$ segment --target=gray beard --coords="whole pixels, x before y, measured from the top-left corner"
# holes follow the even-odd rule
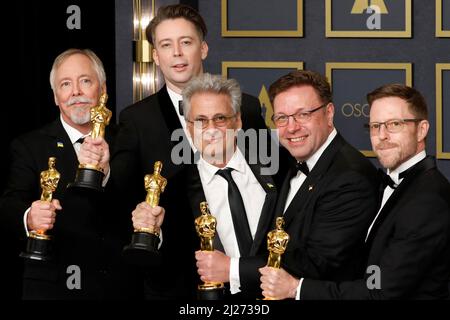
[[[71,113],[70,114],[70,118],[72,122],[78,125],[83,125],[89,122],[90,122],[90,114],[89,110],[86,112],[85,112],[83,107],[72,107],[73,109]]]

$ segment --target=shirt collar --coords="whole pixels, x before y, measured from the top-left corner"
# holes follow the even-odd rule
[[[60,115],[60,119],[63,127],[66,132],[67,133],[72,144],[74,144],[79,138],[84,137],[89,135],[90,133],[86,135],[82,133],[65,122],[61,114]]]
[[[425,149],[403,163],[394,170],[390,171],[388,168],[388,174],[397,185],[404,179],[399,179],[399,174],[415,165],[426,157],[426,153]]]
[[[179,115],[180,116],[178,107],[179,105],[179,101],[183,100],[182,99],[182,95],[175,92],[168,87],[166,85],[167,91],[174,107],[176,111],[177,115]]]
[[[215,176],[217,171],[221,169],[211,164],[204,160],[201,155],[197,165],[199,170],[200,175],[202,176],[203,180],[207,184],[209,184]],[[246,161],[239,148],[237,148],[233,155],[224,168],[231,168],[235,171],[245,174],[246,170],[246,166],[245,165]]]
[[[309,171],[312,171],[313,168],[327,147],[331,144],[332,140],[336,137],[338,131],[334,128],[320,148],[308,159],[306,161]]]

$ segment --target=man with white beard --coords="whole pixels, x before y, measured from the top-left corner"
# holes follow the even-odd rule
[[[79,162],[97,165],[104,169],[107,179],[109,175],[109,148],[112,144],[112,126],[107,126],[105,138],[91,139],[89,135],[92,129],[90,118],[90,107],[97,105],[101,94],[106,92],[106,77],[102,62],[91,50],[69,49],[58,56],[54,61],[50,75],[50,82],[54,95],[55,104],[60,108],[60,117],[42,128],[19,137],[14,140],[11,145],[9,180],[4,194],[0,200],[0,211],[1,223],[5,223],[15,230],[18,236],[25,241],[31,230],[42,230],[51,235],[52,259],[47,261],[25,259],[23,283],[23,299],[87,299],[120,298],[135,292],[128,287],[134,282],[124,278],[124,268],[119,262],[120,253],[124,243],[120,235],[128,236],[129,218],[119,222],[108,215],[108,203],[103,195],[93,194],[65,188],[69,182],[73,182]],[[51,202],[39,201],[40,191],[39,179],[41,171],[48,170],[48,157],[56,157],[56,169],[60,174],[60,180]],[[104,158],[104,162],[96,161]]]

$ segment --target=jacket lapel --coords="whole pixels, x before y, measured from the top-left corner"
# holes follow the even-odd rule
[[[169,95],[167,91],[167,87],[165,86],[158,91],[157,96],[162,115],[169,130],[171,134],[174,130],[182,128],[181,124],[172,102]]]
[[[200,203],[207,200],[206,199],[197,166],[196,164],[192,164],[187,166],[186,173],[188,190],[187,191],[191,209],[193,213],[192,222],[193,224],[195,219],[201,215],[200,208]],[[220,251],[224,252],[224,248],[217,233],[214,238],[214,248]],[[201,241],[199,239],[198,243]]]
[[[281,187],[278,198],[277,203],[275,210],[275,215],[276,217],[281,216],[283,216],[284,210],[285,205],[286,203],[290,188],[290,178],[292,175],[294,169],[291,167],[288,171],[286,176]]]
[[[369,249],[380,227],[392,211],[393,208],[398,201],[398,200],[409,186],[414,180],[417,176],[428,170],[436,167],[436,163],[433,157],[428,156],[424,159],[413,166],[404,179],[400,184],[394,191],[387,201],[384,206],[381,210],[373,225],[367,238],[366,245]]]
[[[165,123],[167,127],[169,132],[170,137],[175,130],[181,130],[182,137],[181,141],[184,143],[188,143],[187,137],[183,129],[177,113],[174,107],[167,90],[166,85],[158,91],[157,95],[159,107]],[[168,146],[169,152],[166,154],[171,154],[172,150],[179,141],[171,141]],[[194,163],[195,161],[194,154],[192,150],[189,145],[190,154],[189,155],[189,163]],[[179,155],[184,159],[185,157],[184,150]]]
[[[262,244],[266,238],[267,233],[274,218],[276,201],[277,197],[277,190],[274,181],[270,175],[261,175],[261,166],[257,164],[248,164],[253,173],[256,178],[266,193],[265,200],[261,212],[257,228],[253,242],[250,252],[250,255],[255,255]]]
[[[53,142],[49,150],[50,156],[56,157],[56,168],[61,174],[61,179],[58,185],[58,193],[63,194],[68,184],[74,180],[78,162],[77,156],[72,144],[68,136],[61,123],[60,119],[57,119],[47,127],[43,129],[44,134],[48,135]]]
[[[187,166],[186,173],[188,190],[187,191],[191,209],[194,214],[193,219],[197,218],[201,214],[200,209],[200,203],[207,200],[206,199],[198,170],[196,163],[191,165]]]
[[[320,189],[320,183],[322,179],[326,174],[333,161],[335,155],[343,145],[344,141],[340,134],[338,133],[331,143],[325,150],[297,192],[289,206],[284,213],[285,228],[289,227],[290,222],[302,212],[307,205],[309,201]],[[290,182],[289,175],[287,179],[288,191],[289,193]],[[280,204],[284,206],[284,203]]]

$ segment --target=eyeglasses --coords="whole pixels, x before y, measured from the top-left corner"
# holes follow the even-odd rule
[[[371,135],[379,134],[381,128],[383,124],[389,133],[397,133],[401,131],[406,123],[411,122],[416,123],[421,121],[424,119],[393,119],[383,122],[371,122],[367,124],[365,124],[365,127],[369,129]]]
[[[289,119],[290,117],[294,117],[293,118],[296,123],[304,123],[308,122],[311,118],[313,113],[322,108],[323,108],[329,104],[327,103],[324,104],[314,109],[307,111],[300,111],[296,113],[289,115],[281,114],[277,114],[272,116],[272,120],[277,127],[283,127],[288,125]]]
[[[207,118],[201,117],[197,118],[192,121],[190,120],[185,120],[189,123],[194,124],[195,127],[200,127],[204,129],[208,127],[210,121],[212,121],[215,127],[224,127],[228,124],[229,120],[236,117],[236,114],[227,116],[223,115],[219,115],[215,116],[212,118]]]

